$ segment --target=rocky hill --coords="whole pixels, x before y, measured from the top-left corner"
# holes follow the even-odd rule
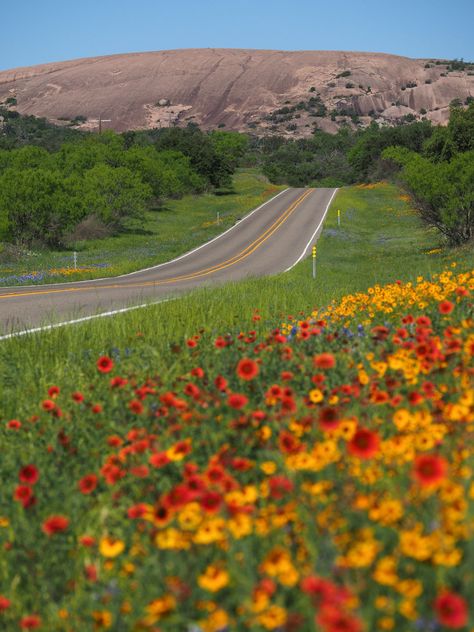
[[[196,123],[203,127],[250,131],[257,134],[282,133],[289,136],[308,136],[315,127],[335,132],[344,120],[354,125],[367,125],[372,119],[391,125],[407,116],[409,120],[425,117],[436,123],[446,123],[450,104],[455,98],[464,104],[474,97],[474,64],[436,60],[423,60],[373,53],[313,51],[295,52],[229,49],[187,49],[89,58],[16,69],[0,72],[0,101],[21,113],[45,117],[54,122],[97,130],[99,117],[103,126],[120,131],[135,129]]]

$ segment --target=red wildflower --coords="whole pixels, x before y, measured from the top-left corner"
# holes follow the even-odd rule
[[[364,459],[370,459],[378,452],[380,443],[380,438],[377,432],[364,428],[358,428],[348,445],[348,450],[351,455]]]
[[[47,411],[48,412],[52,411],[55,409],[56,405],[51,399],[45,399],[47,400],[43,400],[42,405],[43,410]]]
[[[111,388],[120,388],[124,386],[128,383],[128,380],[119,376],[114,376],[116,377],[111,378],[109,383]]]
[[[446,315],[451,313],[452,312],[454,308],[454,304],[448,300],[444,300],[438,304],[438,309],[440,314]]]
[[[129,402],[128,406],[131,412],[132,412],[136,414],[142,414],[144,410],[144,407],[142,403],[138,400],[134,399]]]
[[[134,476],[138,478],[146,478],[149,474],[149,468],[145,465],[141,464],[131,468],[130,473]]]
[[[232,393],[228,398],[228,404],[230,407],[238,410],[241,409],[248,403],[248,399],[245,395],[237,393]]]
[[[39,479],[39,472],[36,466],[32,464],[30,464],[21,468],[19,472],[19,478],[20,482],[25,483],[32,485],[36,484]]]
[[[103,408],[101,404],[96,404],[91,407],[91,412],[95,414],[98,414],[102,412],[103,410]]]
[[[0,595],[0,612],[2,612],[6,610],[10,607],[11,603],[11,601],[2,595]]]
[[[81,392],[77,391],[72,393],[72,398],[76,403],[80,403],[84,401],[84,396]]]
[[[340,421],[340,416],[338,411],[336,408],[327,406],[322,408],[319,415],[318,421],[320,425],[324,430],[328,431],[336,429],[339,425]]]
[[[324,353],[314,356],[313,363],[315,367],[323,369],[327,369],[334,368],[336,361],[334,355],[330,353]]]
[[[28,507],[30,503],[33,493],[32,489],[26,485],[19,485],[15,488],[14,495],[14,499],[22,504],[24,508]]]
[[[167,493],[163,500],[164,506],[171,509],[178,509],[182,507],[188,503],[192,498],[192,493],[189,489],[187,485],[183,484],[177,484],[171,491]]]
[[[215,387],[220,391],[224,391],[227,387],[228,382],[227,381],[223,376],[219,375],[215,378],[214,383]]]
[[[186,342],[186,345],[190,348],[192,348],[196,347],[197,343],[196,341],[192,339],[188,339]]]
[[[88,474],[81,479],[78,483],[78,487],[81,493],[86,494],[90,494],[96,489],[98,481],[98,477],[94,474]]]
[[[374,338],[375,339],[381,341],[386,340],[389,334],[390,333],[388,328],[384,326],[380,325],[372,328],[371,332]]]
[[[163,467],[169,463],[170,461],[169,457],[167,456],[165,452],[159,452],[161,453],[156,453],[151,455],[149,459],[149,463],[154,467],[159,468]]]
[[[443,625],[452,629],[456,629],[464,627],[468,621],[468,606],[466,600],[461,596],[449,591],[443,591],[435,600],[434,606],[439,622]]]
[[[213,513],[217,512],[222,504],[223,500],[221,496],[218,492],[210,491],[206,491],[201,497],[199,502],[201,506],[205,511],[209,513]]]
[[[201,392],[198,386],[197,386],[193,383],[187,383],[184,389],[184,393],[189,396],[196,400],[199,399]]]
[[[236,372],[239,377],[244,380],[249,381],[253,379],[258,375],[259,371],[259,367],[257,363],[253,360],[248,358],[242,358],[237,365]]]
[[[295,400],[291,397],[287,397],[287,396],[282,398],[281,405],[281,411],[284,413],[288,414],[293,413],[295,412],[297,407]]]
[[[226,473],[224,469],[218,465],[211,465],[207,470],[206,475],[208,479],[211,483],[218,483],[222,481],[226,477]]]
[[[90,564],[89,564],[84,567],[84,573],[87,580],[92,582],[96,582],[98,578],[98,574],[96,565]]]
[[[205,484],[203,480],[199,475],[195,474],[190,474],[187,479],[187,485],[189,489],[192,493],[194,497],[198,497],[205,488]]]
[[[54,398],[58,396],[60,392],[60,388],[57,386],[51,386],[48,390],[48,396],[54,399]]]
[[[218,336],[215,341],[213,345],[217,348],[224,348],[227,346],[227,342],[226,341],[222,336]]]
[[[292,434],[288,430],[284,430],[280,432],[279,439],[279,448],[282,453],[290,454],[299,452],[301,449],[301,442]]]
[[[20,421],[15,419],[11,420],[7,423],[7,428],[11,429],[16,430],[20,429],[22,425]]]
[[[37,615],[28,615],[23,617],[20,621],[20,627],[23,629],[32,629],[37,628],[41,626],[41,618]]]
[[[107,442],[108,445],[112,447],[117,447],[123,444],[123,442],[122,438],[116,435],[111,435],[113,436],[108,437]]]
[[[119,480],[125,476],[125,474],[118,466],[111,464],[105,464],[101,469],[101,473],[105,480],[108,485],[113,485]]]
[[[113,361],[110,357],[106,356],[101,356],[97,361],[96,365],[98,370],[102,373],[108,373],[112,370],[114,366],[114,362]]]
[[[362,632],[362,625],[360,621],[351,614],[340,610],[340,608],[331,605],[323,607],[320,612],[316,617],[316,623],[326,632]]]
[[[252,468],[253,466],[252,462],[248,459],[243,457],[237,457],[232,459],[231,466],[234,469],[238,471],[244,472]]]
[[[46,535],[51,536],[55,534],[63,531],[67,529],[69,525],[69,519],[62,515],[52,515],[44,521],[42,526],[42,530]]]
[[[147,513],[147,506],[143,503],[139,503],[129,508],[127,511],[128,518],[132,519],[136,519],[141,518]]]
[[[423,396],[419,393],[416,391],[414,391],[408,394],[408,402],[409,400],[410,404],[414,406],[420,404],[423,400]]]
[[[282,498],[286,495],[292,492],[293,488],[293,484],[287,477],[280,475],[271,477],[269,480],[270,494],[272,498],[277,500]]]
[[[89,548],[95,546],[96,542],[95,538],[92,536],[88,535],[84,535],[79,538],[79,542],[81,545]]]
[[[300,586],[302,591],[307,594],[310,595],[317,605],[321,605],[323,603],[333,602],[337,593],[337,590],[333,583],[325,579],[315,576],[309,576],[301,580]]]
[[[416,324],[419,325],[423,327],[427,327],[431,326],[431,320],[428,316],[422,315],[424,316],[419,316],[416,320]]]
[[[412,471],[412,475],[419,484],[423,486],[429,486],[436,485],[444,479],[447,471],[447,461],[441,456],[434,454],[424,454],[416,457],[414,463]]]

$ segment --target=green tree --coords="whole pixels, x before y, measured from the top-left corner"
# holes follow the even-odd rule
[[[438,127],[430,140],[425,143],[424,150],[425,155],[436,161],[443,161],[450,160],[458,153],[474,150],[474,101],[466,109],[461,106],[452,106],[450,110],[450,118],[447,127]]]
[[[0,214],[7,217],[7,234],[16,244],[30,246],[36,242],[41,242],[51,246],[57,246],[60,242],[62,237],[73,225],[81,213],[79,200],[68,194],[68,183],[59,172],[52,171],[40,168],[32,168],[19,171],[8,169],[0,178]]]
[[[116,230],[122,230],[127,219],[134,218],[140,219],[146,210],[152,194],[152,188],[147,184],[143,183],[140,177],[135,173],[124,167],[113,168],[104,164],[98,164],[84,174],[83,185],[84,206],[86,215],[95,215],[105,224]]]
[[[189,158],[193,169],[204,178],[211,187],[222,187],[230,185],[233,168],[225,158],[217,152],[209,135],[204,133],[195,125],[188,125],[186,129],[176,128],[157,130],[152,133],[155,146],[158,150],[172,150],[179,151]]]
[[[450,245],[456,246],[471,240],[474,235],[474,151],[466,152],[457,155],[450,161],[441,162],[434,164],[428,159],[408,150],[396,147],[385,150],[384,157],[394,162],[402,168],[400,175],[402,180],[411,194],[423,220],[429,225],[437,228],[445,237]]]
[[[358,134],[354,147],[349,151],[348,160],[354,171],[355,179],[364,180],[370,179],[375,172],[379,171],[379,162],[384,149],[393,146],[401,146],[417,152],[421,151],[426,140],[432,136],[433,129],[429,120],[393,128],[380,128],[374,121],[368,129]]]
[[[236,169],[249,146],[249,138],[245,135],[237,132],[215,131],[210,134],[211,142],[217,154],[234,170]]]

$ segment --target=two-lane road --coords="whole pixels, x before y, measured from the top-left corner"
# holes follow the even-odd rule
[[[212,241],[179,258],[164,264],[119,277],[90,281],[38,286],[0,288],[0,334],[32,327],[91,315],[173,295],[200,285],[278,273],[292,266],[317,237],[316,232],[321,226],[326,212],[335,193],[335,189],[288,189],[245,217],[236,225]]]

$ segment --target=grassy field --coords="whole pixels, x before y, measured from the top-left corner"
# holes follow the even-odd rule
[[[251,170],[237,172],[233,180],[233,189],[216,194],[207,194],[196,196],[188,195],[179,200],[168,200],[163,208],[147,212],[142,227],[109,238],[79,242],[76,247],[78,272],[74,271],[73,249],[61,251],[37,251],[28,253],[15,263],[0,264],[0,285],[11,285],[68,281],[114,276],[158,264],[171,259],[203,243],[233,225],[236,221],[284,188],[280,186],[269,184],[266,178]],[[216,217],[219,212],[219,223]]]
[[[474,483],[474,392],[472,388],[474,260],[471,250],[439,251],[436,235],[425,231],[395,187],[379,185],[344,189],[334,202],[318,246],[318,279],[311,278],[311,260],[304,261],[288,274],[201,290],[174,301],[89,323],[0,342],[0,628],[90,632],[251,630],[257,632],[351,632],[473,629],[472,586],[474,582]],[[337,208],[342,210],[342,226],[337,226]]]
[[[454,250],[440,250],[436,233],[425,229],[408,203],[392,185],[381,184],[368,187],[351,187],[340,191],[328,214],[322,235],[318,243],[317,278],[313,281],[311,258],[301,262],[291,272],[264,279],[252,279],[219,287],[198,290],[175,301],[84,324],[0,342],[0,379],[3,389],[0,415],[6,417],[22,413],[24,402],[38,399],[46,386],[57,381],[69,384],[85,381],[90,370],[90,362],[97,354],[109,353],[133,363],[138,362],[144,371],[149,366],[170,376],[180,370],[179,357],[171,351],[204,327],[213,333],[234,332],[254,327],[262,332],[291,317],[296,318],[347,294],[365,290],[370,286],[401,280],[414,282],[421,275],[427,277],[452,265],[457,266],[456,270],[474,269],[474,254],[471,247]],[[337,208],[342,210],[341,228],[337,227]],[[259,321],[251,320],[257,309]]]

